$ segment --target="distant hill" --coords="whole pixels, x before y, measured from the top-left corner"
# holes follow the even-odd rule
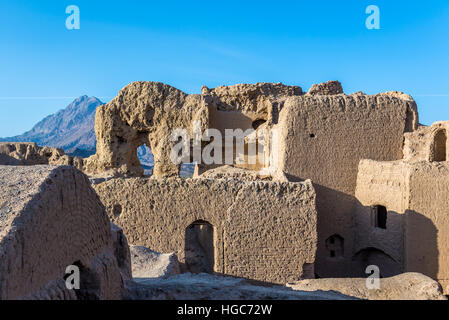
[[[62,148],[69,155],[74,156],[87,157],[95,153],[96,149],[96,138],[94,130],[94,124],[96,108],[104,103],[97,98],[84,95],[76,99],[65,108],[53,114],[48,116],[39,122],[29,131],[17,136],[4,138],[0,138],[0,141],[17,142],[34,142],[41,146],[45,146]],[[154,162],[150,149],[145,146],[143,146],[138,149],[139,158],[144,166],[152,166]]]
[[[26,142],[34,142],[41,146],[59,147],[65,150],[67,154],[83,153],[83,155],[89,155],[95,153],[96,138],[93,128],[96,108],[103,103],[98,99],[94,97],[81,96],[75,100],[64,109],[46,117],[35,125],[32,129],[19,136],[3,138],[2,141]]]

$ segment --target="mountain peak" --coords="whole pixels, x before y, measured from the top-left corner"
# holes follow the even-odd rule
[[[30,131],[18,136],[7,138],[0,138],[0,141],[17,142],[34,142],[41,146],[46,146],[62,148],[69,155],[86,157],[94,153],[96,149],[96,138],[94,130],[95,115],[97,107],[104,104],[101,100],[93,96],[82,95],[71,102],[66,108],[46,117],[34,126]],[[138,151],[139,157],[144,165],[149,166],[153,164],[153,158],[150,149],[142,145]]]
[[[86,101],[93,102],[91,103],[95,102],[103,104],[103,102],[101,100],[94,96],[93,96],[82,95],[77,98],[73,100],[71,104],[78,104],[82,103]]]
[[[96,140],[94,130],[93,131],[96,108],[104,103],[95,97],[89,97],[86,95],[82,95],[69,104],[66,108],[59,111],[45,118],[38,123],[29,131],[21,135],[1,140],[24,142],[35,142],[41,146],[59,147],[65,150],[69,153],[77,149],[90,150],[95,150]]]

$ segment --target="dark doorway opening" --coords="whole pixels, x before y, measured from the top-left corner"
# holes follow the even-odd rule
[[[193,223],[186,228],[185,241],[185,260],[186,268],[189,272],[196,273],[214,273],[214,233],[213,226],[206,221],[198,220]]]
[[[376,228],[385,229],[387,228],[387,210],[385,206],[377,205],[373,207],[374,215],[374,225]]]

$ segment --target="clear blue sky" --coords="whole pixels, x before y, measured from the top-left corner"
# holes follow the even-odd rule
[[[340,80],[346,93],[361,91],[371,94],[392,90],[404,91],[412,95],[418,103],[421,123],[428,124],[440,120],[449,120],[449,0],[417,1],[310,1],[233,1],[151,1],[86,1],[82,0],[62,1],[29,1],[16,0],[0,2],[0,137],[19,134],[31,128],[38,120],[66,106],[73,98],[84,94],[97,96],[105,101],[115,96],[120,88],[133,81],[140,80],[163,81],[189,93],[199,93],[202,85],[212,87],[237,83],[278,82],[299,85],[306,91],[312,84],[330,80]],[[366,15],[365,8],[372,3],[380,8],[381,30],[368,30],[365,26]],[[81,30],[67,30],[65,8],[73,3],[80,8]]]

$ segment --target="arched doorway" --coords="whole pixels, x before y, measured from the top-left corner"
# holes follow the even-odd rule
[[[447,146],[447,136],[446,131],[447,130],[443,129],[438,131],[437,132],[434,137],[432,154],[431,161],[435,161],[438,162],[447,161],[446,144]]]
[[[386,207],[381,205],[377,205],[372,208],[373,212],[373,226],[377,228],[383,229],[387,229],[387,216],[388,212]]]
[[[185,239],[185,262],[187,271],[194,273],[214,273],[214,233],[213,226],[206,221],[199,220],[194,222],[186,228]]]

